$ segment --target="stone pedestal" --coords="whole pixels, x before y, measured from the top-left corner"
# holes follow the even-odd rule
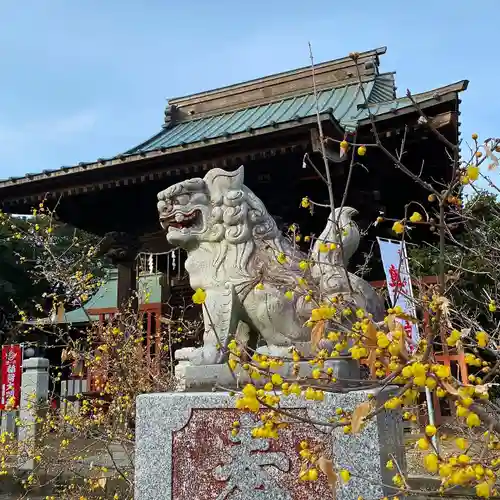
[[[44,358],[29,358],[24,360],[21,389],[20,418],[22,424],[18,432],[19,441],[26,441],[29,446],[34,446],[37,438],[39,424],[36,423],[36,405],[47,403],[49,383],[49,361]],[[35,465],[33,459],[28,459],[25,463],[21,464],[20,469],[25,470],[32,470]]]
[[[16,434],[17,433],[17,429],[15,421],[18,416],[18,411],[0,411],[0,433],[4,432]]]
[[[176,376],[179,383],[178,390],[187,391],[211,391],[215,388],[217,390],[231,390],[236,387],[243,387],[246,383],[251,383],[257,386],[263,386],[268,380],[264,377],[256,380],[251,378],[248,373],[239,365],[232,371],[227,363],[207,365],[193,365],[188,361],[179,361],[175,371]],[[339,387],[346,387],[350,385],[359,385],[360,373],[359,362],[348,357],[327,360],[324,365],[325,369],[332,368],[332,377],[336,378]],[[285,379],[290,379],[297,376],[310,378],[313,367],[306,361],[297,362],[285,361],[282,367],[273,369],[273,373],[278,373]],[[294,374],[294,369],[298,365],[299,371]]]
[[[397,412],[380,412],[359,435],[345,435],[341,428],[317,427],[294,420],[288,428],[282,430],[279,440],[253,439],[249,433],[259,420],[258,415],[234,409],[235,398],[226,393],[189,392],[142,395],[137,401],[135,469],[135,500],[322,500],[333,497],[325,477],[320,476],[319,481],[307,482],[299,480],[300,461],[298,453],[300,441],[306,440],[310,443],[325,443],[336,467],[349,469],[353,477],[346,486],[339,481],[336,494],[338,499],[377,498],[396,493],[390,487],[394,473],[384,468],[388,459],[395,459],[405,468],[402,420]],[[352,410],[367,399],[367,391],[358,391],[345,394],[327,394],[323,402],[311,402],[289,397],[283,398],[283,407],[299,416],[322,422],[335,415],[336,407]],[[241,423],[240,432],[236,437],[231,435],[232,423],[236,420]],[[379,404],[385,401],[389,392],[373,393]]]

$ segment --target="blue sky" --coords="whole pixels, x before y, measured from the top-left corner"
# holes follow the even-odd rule
[[[344,2],[329,0],[254,0],[242,2],[223,0],[144,1],[122,0],[0,0],[0,177],[5,178],[114,155],[134,146],[160,130],[164,108],[168,98],[229,84],[309,64],[307,41],[312,41],[316,61],[345,57],[348,53],[387,45],[387,54],[382,57],[382,71],[395,71],[399,95],[408,89],[418,92],[464,79],[470,79],[469,89],[462,95],[462,135],[468,139],[473,131],[491,136],[500,135],[500,106],[496,91],[499,71],[495,65],[495,53],[498,46],[497,0],[478,0],[471,2],[456,0],[391,0]]]

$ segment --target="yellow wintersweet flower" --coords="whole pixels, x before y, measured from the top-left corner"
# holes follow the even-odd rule
[[[335,309],[330,307],[321,307],[319,308],[313,309],[311,312],[311,321],[316,321],[332,319],[335,313]]]
[[[475,357],[474,354],[470,353],[466,353],[465,358],[466,365],[467,364],[473,366],[478,366],[478,368],[482,364],[480,359]]]
[[[343,482],[346,483],[350,480],[351,477],[350,472],[345,469],[342,469],[340,472],[340,476]]]
[[[400,474],[396,474],[392,479],[393,483],[398,487],[401,487],[403,484],[403,479],[401,475]]]
[[[489,306],[488,307],[490,312],[496,312],[497,308],[496,306],[496,302],[492,300],[489,304]]]
[[[411,215],[410,220],[411,222],[416,223],[423,221],[421,220],[423,219],[421,214],[417,212],[415,212]]]
[[[488,336],[485,331],[481,331],[476,334],[476,339],[480,347],[486,347],[488,343]]]
[[[257,290],[264,290],[264,284],[260,282],[255,286],[256,291]]]
[[[308,197],[303,197],[301,201],[301,206],[304,208],[309,208],[311,204],[310,205],[310,201]]]
[[[363,156],[365,155],[367,150],[366,146],[362,145],[363,146],[359,146],[357,152],[359,156]]]
[[[436,473],[438,470],[438,458],[436,454],[432,453],[430,454],[425,456],[424,461],[424,465],[427,471],[432,473]]]
[[[479,167],[472,165],[471,165],[467,167],[467,177],[468,177],[470,181],[474,181],[478,179],[479,175]]]
[[[398,221],[393,224],[392,229],[396,234],[402,234],[404,231],[404,224],[400,221]]]
[[[485,481],[480,483],[476,486],[476,495],[479,497],[486,498],[490,498],[491,494],[490,486],[488,482]]]
[[[461,333],[457,330],[452,330],[451,334],[450,335],[446,340],[447,343],[450,347],[455,346],[460,339],[461,337]]]
[[[469,427],[476,427],[480,426],[481,422],[477,414],[470,412],[468,416],[467,417],[466,422]]]
[[[309,265],[309,263],[307,261],[303,260],[299,262],[299,268],[304,271],[308,269]]]
[[[287,290],[284,295],[285,295],[285,296],[288,300],[292,300],[294,296],[294,292],[291,290]]]
[[[388,400],[384,403],[384,407],[387,409],[396,409],[400,407],[402,403],[402,402],[401,398],[395,397]]]
[[[449,476],[450,476],[453,471],[453,469],[451,465],[445,464],[441,464],[439,467],[439,473],[440,477],[445,478]]]
[[[327,335],[328,340],[334,341],[336,342],[339,338],[339,333],[337,332],[329,331]]]
[[[427,436],[431,437],[435,435],[437,431],[436,427],[433,425],[427,425],[425,429],[425,432]]]
[[[422,450],[427,450],[429,447],[429,443],[427,439],[425,438],[420,438],[417,442],[417,447]]]
[[[449,366],[447,365],[438,365],[435,370],[435,374],[441,379],[443,379],[448,378],[451,374],[451,370]]]
[[[196,304],[202,304],[205,302],[206,298],[206,292],[201,288],[197,288],[195,292],[192,297],[193,302]]]
[[[282,252],[280,252],[277,256],[277,261],[281,264],[285,264],[287,261],[286,255]]]
[[[377,346],[383,349],[389,346],[390,342],[390,341],[385,333],[381,332],[380,332],[378,333],[377,334]]]
[[[308,479],[311,481],[316,481],[318,478],[318,470],[314,468],[313,468],[309,470],[308,475]]]
[[[325,253],[329,251],[329,247],[326,243],[322,242],[319,246],[319,250],[321,253]]]

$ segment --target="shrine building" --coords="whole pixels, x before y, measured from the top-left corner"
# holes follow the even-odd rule
[[[165,302],[180,304],[192,294],[182,267],[183,253],[169,246],[159,224],[156,205],[157,193],[170,185],[190,177],[202,177],[209,169],[217,167],[229,170],[245,165],[245,184],[261,198],[269,211],[283,227],[293,222],[298,224],[304,234],[320,234],[329,212],[317,210],[314,217],[299,205],[305,195],[320,203],[328,203],[327,187],[305,159],[305,154],[321,171],[323,167],[318,130],[319,119],[326,139],[326,152],[330,165],[336,205],[343,199],[345,187],[349,184],[345,204],[358,210],[357,222],[364,234],[361,246],[350,265],[357,266],[374,247],[375,236],[392,237],[391,224],[374,227],[373,223],[381,212],[392,218],[403,218],[406,204],[412,199],[428,207],[427,193],[420,185],[399,169],[393,160],[379,148],[369,146],[362,165],[356,165],[349,177],[352,150],[343,156],[338,145],[345,138],[369,145],[379,140],[384,149],[394,155],[404,146],[403,164],[414,174],[433,184],[451,179],[451,165],[446,146],[432,129],[456,145],[459,139],[460,93],[467,88],[468,81],[461,81],[413,95],[411,99],[397,91],[395,73],[382,71],[380,61],[387,49],[383,47],[360,53],[357,61],[347,57],[316,64],[314,81],[310,66],[169,100],[162,123],[152,124],[152,137],[111,158],[102,158],[0,181],[0,208],[7,213],[28,214],[42,201],[53,209],[57,202],[57,217],[70,225],[106,237],[107,245],[117,267],[117,275],[112,278],[113,297],[104,300],[94,297],[90,317],[96,319],[111,314],[133,293],[141,279],[137,255],[156,255],[154,273],[162,276],[155,285],[156,307],[148,306],[156,324]],[[384,280],[382,266],[372,266],[368,281]],[[418,243],[429,233],[412,231],[412,241]],[[66,313],[85,322],[89,316],[80,312]]]
[[[0,208],[8,213],[27,214],[43,200],[53,208],[57,202],[57,216],[66,223],[98,235],[108,235],[107,242],[118,269],[117,307],[137,288],[137,254],[165,254],[165,258],[157,260],[159,273],[163,273],[161,301],[174,300],[191,293],[182,270],[182,254],[178,252],[176,266],[172,261],[172,252],[160,227],[156,206],[157,193],[172,184],[189,177],[202,176],[211,168],[234,169],[244,164],[245,182],[264,202],[269,212],[283,225],[297,222],[304,234],[320,234],[328,215],[326,209],[311,217],[308,211],[300,208],[300,201],[305,195],[320,203],[328,202],[327,186],[304,159],[305,155],[321,169],[324,162],[319,152],[318,118],[327,139],[326,151],[330,164],[336,204],[341,202],[347,182],[349,186],[345,203],[360,211],[356,222],[366,233],[352,265],[358,264],[371,249],[376,235],[391,237],[390,225],[373,228],[373,222],[381,212],[396,218],[404,216],[404,205],[411,199],[427,204],[427,193],[378,148],[369,147],[362,166],[356,166],[348,180],[351,153],[341,156],[338,143],[347,136],[359,143],[375,144],[375,131],[385,149],[395,155],[404,141],[404,164],[411,172],[432,183],[450,179],[451,169],[447,149],[421,117],[423,113],[447,140],[456,144],[459,138],[459,93],[467,88],[467,80],[413,95],[416,105],[407,97],[398,97],[394,72],[381,72],[380,61],[387,48],[380,48],[360,53],[356,63],[350,56],[315,65],[316,100],[311,67],[305,67],[187,96],[169,99],[163,120],[152,137],[116,156],[7,179],[0,181]],[[374,269],[368,280],[382,279],[382,269]],[[422,237],[416,229],[411,236],[416,243]]]

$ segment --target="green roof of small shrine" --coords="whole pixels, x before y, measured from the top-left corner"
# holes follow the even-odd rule
[[[117,308],[118,275],[116,270],[112,270],[106,281],[83,307],[71,311],[65,312],[63,323],[72,324],[83,323],[98,320],[97,315],[90,315],[87,311]],[[149,294],[147,303],[157,303],[161,302],[161,288],[160,281],[161,273],[156,274],[145,274],[139,277],[137,290],[139,294],[141,304],[146,303],[146,293]]]

